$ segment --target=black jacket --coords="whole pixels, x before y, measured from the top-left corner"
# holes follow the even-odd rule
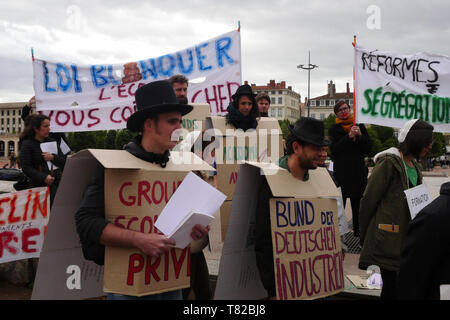
[[[440,285],[445,284],[450,285],[450,181],[442,185],[440,191],[440,196],[420,211],[414,219],[412,220],[405,238],[401,259],[399,278],[399,286],[400,298],[405,299],[440,299]]]
[[[371,140],[365,127],[363,124],[359,124],[360,130],[362,135],[355,140],[349,137],[347,133],[342,126],[338,124],[334,124],[328,131],[331,142],[330,146],[333,163],[334,177],[342,189],[343,197],[362,197],[365,188],[367,184],[367,180],[368,170],[363,157],[368,154],[371,148]]]
[[[40,147],[41,142],[35,139],[26,139],[22,141],[20,149],[20,163],[22,170],[29,178],[31,182],[31,187],[37,187],[46,186],[45,179],[50,172],[50,170],[47,165],[47,163],[42,156],[42,151]],[[51,162],[58,166],[60,172],[63,170],[65,164],[66,158],[59,148],[58,144],[58,154],[53,154],[55,159]],[[50,142],[55,140],[48,138],[43,141],[46,142]],[[59,178],[57,182],[55,176],[55,182],[57,186]]]
[[[104,168],[99,164],[94,173],[92,178],[85,191],[79,208],[75,214],[76,229],[81,241],[82,249],[85,259],[89,260],[93,260],[97,265],[104,265],[105,246],[100,243],[100,238],[105,228],[109,222],[105,217],[104,188]],[[168,151],[162,155],[146,152],[141,146],[141,136],[138,136],[125,146],[125,150],[137,157],[148,162],[157,163],[164,167],[169,158],[169,153]]]

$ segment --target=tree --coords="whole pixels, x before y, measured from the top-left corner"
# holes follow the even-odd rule
[[[124,146],[125,145],[132,140],[132,139],[135,135],[130,131],[127,129],[122,129],[117,133],[115,141],[115,149],[120,150],[122,150]]]
[[[109,130],[106,135],[104,144],[104,148],[107,149],[115,149],[115,142],[117,134],[117,130]]]
[[[325,136],[328,136],[328,131],[331,126],[336,123],[336,116],[334,114],[330,114],[324,121],[324,124]]]
[[[68,139],[69,145],[71,149],[73,152],[77,152],[84,149],[93,148],[97,148],[97,137],[95,133],[91,131],[87,131],[89,132],[77,132],[69,133]]]
[[[287,119],[283,119],[285,120],[278,120],[283,136],[283,139],[287,140],[286,139],[290,132],[287,126],[291,124],[289,120]]]
[[[446,154],[446,145],[445,138],[443,134],[438,132],[433,132],[433,144],[432,149],[429,154],[428,156],[431,157],[439,157]]]

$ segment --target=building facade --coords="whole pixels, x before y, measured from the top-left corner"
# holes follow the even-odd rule
[[[10,153],[13,152],[18,156],[18,149],[19,135],[22,130],[24,126],[23,122],[21,118],[21,113],[22,109],[26,102],[13,102],[9,103],[0,103],[0,159],[8,159]]]
[[[301,96],[300,94],[292,90],[291,86],[286,87],[286,81],[281,81],[280,83],[276,83],[275,80],[271,80],[267,85],[259,85],[251,84],[252,89],[255,94],[263,92],[269,95],[270,99],[271,99],[269,111],[269,116],[277,119],[278,120],[282,120],[286,119],[293,123],[300,118],[300,108],[299,108]],[[249,84],[246,80],[244,84]]]
[[[346,88],[346,92],[336,92],[335,84],[331,81],[327,83],[328,91],[326,95],[318,96],[320,97],[311,98],[310,103],[310,117],[322,120],[326,119],[330,114],[334,114],[334,106],[336,102],[340,100],[344,100],[352,109],[353,105],[353,92],[350,91],[349,83],[347,81]],[[307,108],[305,108],[303,114],[305,116],[307,116]]]

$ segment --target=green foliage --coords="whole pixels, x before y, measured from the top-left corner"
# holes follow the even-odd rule
[[[77,152],[84,149],[93,148],[97,148],[97,135],[92,131],[88,132],[79,132],[69,133],[68,138],[68,142],[70,147],[73,152]]]
[[[445,138],[443,134],[438,132],[433,132],[433,144],[432,149],[428,155],[430,157],[439,157],[446,154],[446,143]]]
[[[381,126],[375,125],[368,125],[367,128],[368,134],[372,141],[372,146],[370,151],[369,156],[372,157],[378,153],[389,148],[394,147],[398,145],[398,141],[394,134],[394,129],[390,127]]]
[[[328,131],[331,126],[336,123],[336,118],[335,114],[331,114],[324,120],[324,124],[325,136],[328,136]]]
[[[288,119],[283,119],[285,120],[278,120],[281,130],[282,130],[283,138],[284,139],[286,140],[287,137],[290,131],[289,132],[288,126],[289,124],[293,125],[292,124]]]
[[[136,135],[127,129],[122,129],[117,133],[115,141],[115,149],[120,150],[122,150],[124,145],[125,145],[132,140],[132,138]]]
[[[104,143],[104,148],[107,149],[115,149],[115,142],[117,134],[117,130],[109,130],[106,135]]]

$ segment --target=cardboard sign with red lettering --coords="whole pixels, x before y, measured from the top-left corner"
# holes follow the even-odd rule
[[[42,247],[50,213],[49,190],[47,187],[39,187],[0,195],[0,263],[9,262],[24,259],[39,257]]]
[[[270,210],[277,297],[280,300],[294,300],[318,298],[338,293],[344,289],[343,261],[341,247],[337,207],[337,202],[333,199],[309,198],[271,198],[270,203]]]
[[[171,160],[167,164],[166,168],[135,158],[127,152],[120,153],[116,151],[116,155],[107,161],[116,163],[107,167],[105,174],[105,214],[107,219],[118,226],[145,233],[160,233],[154,225],[159,215],[187,174],[192,170],[215,170],[200,159],[200,164],[175,163],[176,157],[172,151]],[[190,286],[190,247],[183,249],[172,248],[164,255],[157,257],[146,256],[136,248],[107,247],[105,253],[104,280],[104,291],[136,296],[140,296],[170,291]],[[131,165],[131,160],[141,163],[140,170],[127,169],[127,163]],[[122,163],[119,158],[126,158],[130,159]],[[179,160],[184,158],[180,155]]]

